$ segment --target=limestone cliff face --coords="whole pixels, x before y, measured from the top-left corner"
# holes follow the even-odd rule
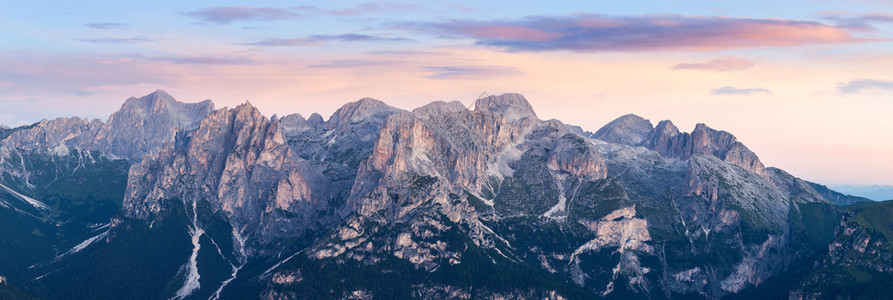
[[[377,133],[376,123],[397,110],[376,100],[364,99],[347,105],[338,111],[328,122],[312,123],[297,115],[268,119],[249,103],[230,109],[224,108],[210,113],[194,131],[180,131],[176,142],[162,150],[156,159],[148,157],[131,169],[124,207],[125,212],[132,217],[150,218],[173,203],[199,201],[208,201],[213,211],[223,211],[234,227],[247,237],[262,240],[283,236],[293,236],[330,226],[346,214],[343,204],[356,170],[351,171],[349,160],[360,160],[366,144],[371,144]]]
[[[532,162],[521,159],[525,154],[535,156],[543,170],[552,170],[556,176],[572,176],[590,180],[605,178],[605,164],[595,145],[587,142],[582,137],[569,133],[564,125],[556,121],[540,121],[532,111],[526,100],[516,93],[498,96],[492,96],[478,100],[475,111],[466,110],[460,103],[437,102],[418,108],[412,112],[393,115],[383,124],[380,136],[369,159],[361,166],[357,181],[351,194],[351,199],[365,212],[381,210],[388,201],[372,195],[378,195],[386,189],[393,191],[410,179],[424,177],[443,183],[446,193],[462,194],[464,189],[476,194],[486,189],[493,190],[493,182],[500,182],[508,178],[519,180],[524,177],[515,171]]]
[[[391,255],[408,260],[420,268],[433,271],[441,260],[458,265],[465,259],[461,245],[443,241],[431,242],[453,230],[459,230],[470,237],[473,246],[508,255],[513,251],[505,239],[481,222],[527,214],[546,218],[562,218],[567,216],[567,200],[573,193],[569,186],[582,180],[593,181],[605,178],[606,168],[597,146],[568,131],[568,126],[556,121],[540,121],[524,98],[515,93],[479,99],[473,112],[457,102],[435,102],[408,112],[392,114],[384,123],[368,159],[361,164],[347,204],[357,213],[343,227],[315,246],[308,255],[317,259],[329,258],[373,262]],[[543,185],[550,186],[548,193],[535,192],[519,198],[529,188]]]
[[[769,182],[762,177],[750,172],[745,171],[724,163],[709,155],[699,154],[692,157],[689,161],[688,168],[686,196],[698,199],[700,201],[688,201],[677,203],[677,207],[683,210],[683,215],[704,225],[707,230],[720,231],[729,226],[736,226],[736,223],[729,223],[723,219],[722,210],[736,210],[738,215],[745,214],[741,220],[751,226],[770,232],[781,234],[787,231],[786,224],[791,204],[785,195]]]
[[[734,165],[740,166],[750,171],[760,175],[765,175],[764,166],[756,155],[741,143],[730,133],[723,131],[719,131],[709,128],[704,123],[699,123],[691,134],[693,146],[691,154],[700,153],[712,155]]]
[[[225,212],[235,227],[246,232],[262,232],[271,236],[286,234],[297,234],[308,227],[316,225],[309,217],[316,209],[325,206],[315,194],[325,194],[323,186],[315,185],[312,174],[292,153],[287,143],[278,119],[267,119],[254,107],[247,103],[232,109],[226,108],[214,111],[203,120],[198,128],[188,136],[181,134],[176,142],[160,152],[158,160],[148,158],[131,168],[128,187],[124,201],[124,211],[130,216],[142,218],[150,217],[169,205],[170,201],[209,201],[213,210]],[[282,214],[298,215],[283,223]]]
[[[96,150],[126,158],[131,161],[139,161],[144,153],[153,157],[165,143],[171,142],[178,131],[183,130],[193,130],[199,127],[199,122],[213,110],[214,106],[210,100],[194,103],[184,103],[176,101],[173,97],[160,89],[150,94],[140,98],[128,98],[119,110],[111,115],[105,123],[96,133],[95,139],[90,147]]]

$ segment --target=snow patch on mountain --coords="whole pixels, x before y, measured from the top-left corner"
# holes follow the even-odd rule
[[[63,257],[79,252],[85,249],[91,245],[98,240],[104,238],[108,235],[109,231],[107,230],[100,234],[90,238],[80,243],[69,250],[63,254],[55,258],[55,260],[59,260]]]
[[[233,240],[237,251],[239,255],[237,258],[238,265],[230,263],[232,270],[231,277],[221,283],[220,287],[215,291],[209,299],[210,300],[214,300],[219,299],[220,295],[224,288],[238,276],[238,272],[246,265],[247,259],[245,251],[244,238],[239,234],[238,230],[234,228],[232,231]]]
[[[197,206],[197,202],[193,200],[192,211],[193,210],[192,227],[189,232],[193,246],[193,250],[188,262],[180,269],[186,274],[186,278],[183,287],[181,287],[171,299],[184,299],[200,288],[199,275],[197,262],[198,254],[201,247],[200,240],[205,231],[197,226],[197,214],[196,210]]]
[[[40,210],[49,210],[50,208],[45,204],[37,200],[19,193],[12,189],[0,183],[0,187],[1,187],[11,194]]]

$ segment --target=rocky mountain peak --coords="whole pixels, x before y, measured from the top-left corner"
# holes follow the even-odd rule
[[[252,118],[250,119],[265,118],[258,109],[248,101],[246,99],[246,102],[237,106],[233,108],[233,112],[235,113],[237,118],[245,119]]]
[[[714,154],[718,156],[724,156],[731,146],[737,142],[736,137],[730,133],[723,131],[714,130],[703,123],[698,123],[692,133],[693,144],[694,148],[693,151],[699,153],[705,153]]]
[[[201,119],[205,117],[210,111],[214,110],[214,104],[210,100],[206,100],[194,103],[184,103],[177,100],[164,91],[159,89],[154,92],[139,98],[135,97],[128,98],[119,110],[111,115],[109,119],[106,123],[114,123],[116,119],[131,117],[137,117],[141,119],[157,118],[159,117],[170,119],[175,122],[178,128],[189,130],[197,128]]]
[[[669,120],[664,120],[659,122],[657,126],[649,133],[643,144],[647,148],[653,150],[665,157],[677,157],[682,156],[687,146],[687,135],[682,135],[680,139],[676,137],[680,135],[678,128]]]
[[[710,154],[734,165],[740,166],[752,172],[765,176],[766,174],[764,165],[760,161],[756,154],[747,148],[743,143],[739,142],[735,136],[728,132],[719,130],[715,130],[702,123],[698,123],[691,135],[692,139],[692,153],[701,153]]]
[[[320,114],[316,113],[312,113],[307,119],[307,122],[308,126],[313,127],[317,127],[325,122],[323,118]]]
[[[303,131],[309,128],[308,123],[301,114],[293,113],[295,114],[290,114],[278,119],[284,131],[288,132],[297,131]]]
[[[198,127],[202,119],[214,109],[214,105],[209,99],[196,103],[184,103],[178,101],[161,89],[140,98],[132,97],[127,99],[120,109],[111,115],[107,121],[97,132],[95,143],[89,147],[111,154],[124,157],[132,161],[138,161],[143,154],[155,155],[165,143],[172,141],[178,130],[194,130]]]
[[[487,112],[493,114],[498,114],[510,121],[519,120],[528,117],[538,118],[537,117],[532,107],[523,95],[515,93],[508,93],[497,96],[486,96],[488,97],[478,99],[475,103],[475,112]]]
[[[642,146],[657,152],[663,156],[671,158],[687,159],[696,154],[708,154],[727,162],[744,168],[752,172],[765,176],[765,168],[756,155],[736,139],[734,135],[725,131],[715,130],[702,123],[697,124],[692,133],[682,133],[668,119],[659,123],[648,135]]]
[[[122,108],[127,108],[131,107],[136,108],[140,108],[144,110],[147,108],[167,102],[168,103],[176,101],[171,95],[164,91],[160,89],[155,91],[142,97],[131,97],[125,100],[126,101],[122,104]]]
[[[404,111],[372,98],[366,97],[357,101],[346,104],[340,108],[332,115],[328,121],[330,127],[336,127],[352,123],[354,124],[363,122],[364,120],[373,119],[382,120],[392,113]]]
[[[650,121],[634,114],[627,114],[612,121],[597,131],[592,137],[598,139],[608,142],[636,146],[641,144],[647,140],[648,136],[654,128]]]
[[[679,130],[672,121],[668,120],[661,120],[655,128],[654,132],[656,134],[673,136],[677,135],[680,131]]]

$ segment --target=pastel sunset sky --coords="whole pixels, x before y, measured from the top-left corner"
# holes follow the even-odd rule
[[[469,105],[482,93],[518,92],[526,96],[542,119],[555,118],[593,131],[622,114],[635,113],[653,122],[669,118],[682,130],[691,131],[697,122],[731,132],[755,152],[767,166],[779,167],[805,179],[826,184],[893,184],[893,2],[886,0],[703,0],[669,1],[647,0],[603,1],[440,1],[414,2],[320,1],[5,1],[0,8],[0,124],[15,126],[66,115],[105,119],[127,99],[162,89],[184,102],[212,99],[218,107],[238,105],[248,99],[266,115],[318,112],[327,117],[344,103],[368,96],[408,110],[436,100],[457,100]]]

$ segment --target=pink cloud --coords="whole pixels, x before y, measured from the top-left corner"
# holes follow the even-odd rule
[[[760,19],[717,17],[695,17],[672,15],[657,15],[626,17],[614,17],[598,15],[579,15],[568,17],[534,17],[511,21],[491,21],[487,22],[455,21],[440,23],[410,24],[407,28],[440,34],[471,38],[476,40],[476,44],[501,48],[511,51],[541,51],[568,50],[582,52],[597,52],[604,51],[627,52],[673,51],[705,52],[744,48],[856,43],[866,41],[852,35],[847,29],[815,22],[779,19]]]
[[[538,29],[519,26],[471,26],[467,29],[467,33],[477,37],[496,39],[515,40],[527,42],[542,42],[561,37],[563,35],[559,33],[543,31]]]
[[[673,67],[674,70],[700,70],[724,72],[744,70],[752,67],[754,63],[748,60],[731,57],[724,57],[701,63],[685,63],[679,64]]]
[[[293,19],[301,16],[301,13],[308,8],[303,7],[293,8],[278,8],[245,6],[219,6],[217,7],[211,7],[185,13],[187,15],[195,18],[201,21],[221,25],[229,24],[238,21],[263,21],[276,20]]]

